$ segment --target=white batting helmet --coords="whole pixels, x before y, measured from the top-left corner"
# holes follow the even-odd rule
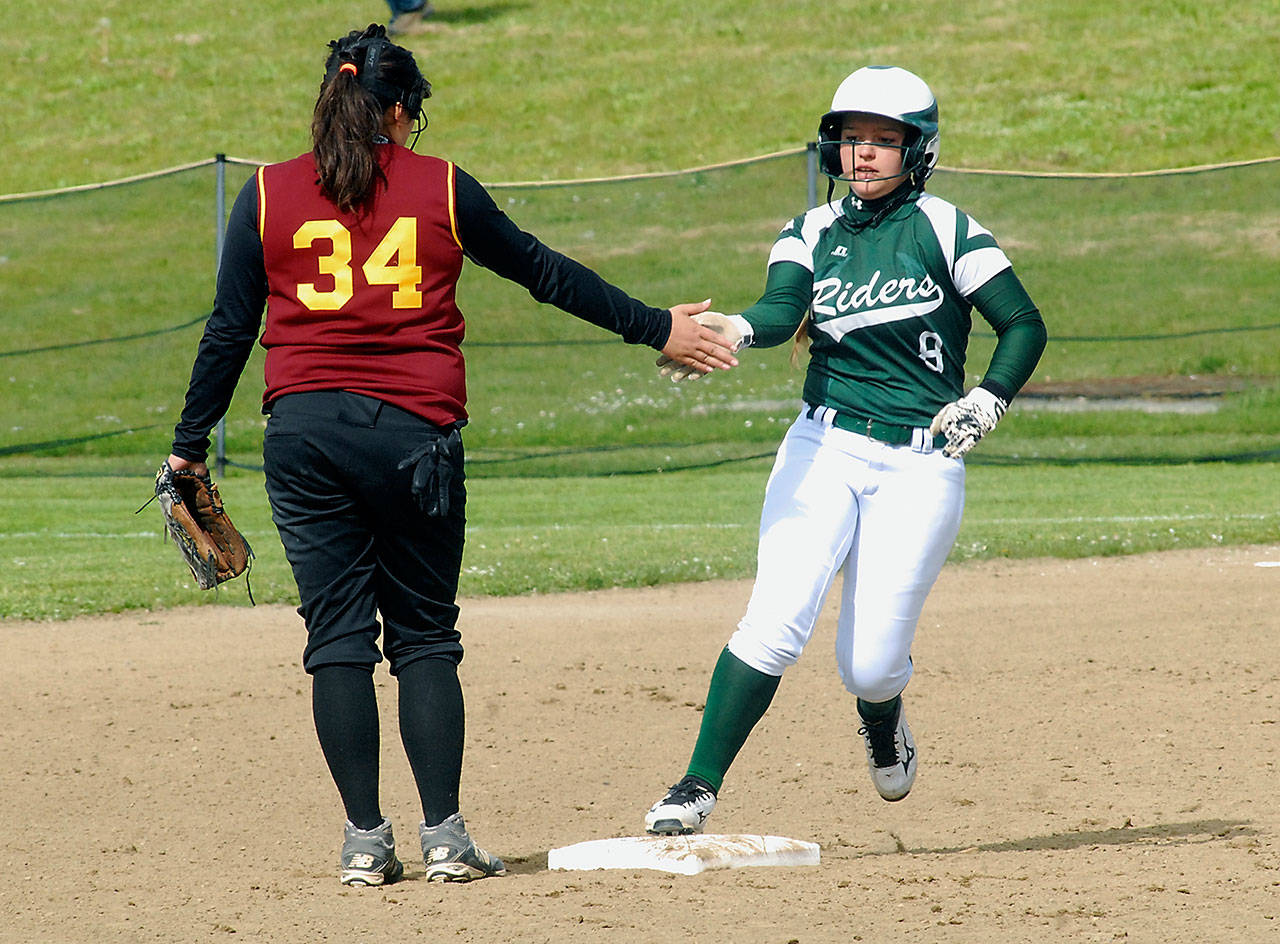
[[[868,66],[857,70],[843,80],[834,94],[830,110],[822,117],[819,128],[820,167],[827,176],[842,178],[838,147],[845,116],[850,113],[861,113],[891,118],[907,126],[909,130],[903,149],[903,168],[917,187],[921,187],[937,165],[939,150],[939,119],[936,98],[927,84],[912,72],[895,66]]]

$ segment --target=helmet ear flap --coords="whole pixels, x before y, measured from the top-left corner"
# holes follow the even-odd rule
[[[911,182],[916,185],[923,183],[924,178],[921,173],[925,170],[924,163],[924,144],[923,137],[918,128],[908,125],[908,138],[910,142],[902,152],[902,165],[905,172],[909,173]]]
[[[844,176],[840,158],[840,147],[843,123],[843,115],[828,113],[820,122],[818,137],[818,150],[819,170],[828,177],[838,178]]]
[[[912,181],[918,187],[923,188],[926,181],[932,174],[938,158],[939,136],[936,131],[927,137],[924,133],[920,133],[904,159],[912,168]]]

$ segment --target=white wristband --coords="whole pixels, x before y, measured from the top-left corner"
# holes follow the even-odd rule
[[[753,329],[751,324],[744,318],[740,315],[732,315],[727,317],[741,333],[742,339],[740,347],[747,347],[751,345],[753,337]]]

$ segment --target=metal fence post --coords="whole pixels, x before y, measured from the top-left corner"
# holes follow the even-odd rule
[[[216,167],[215,208],[216,215],[215,224],[215,289],[222,256],[226,215],[226,156],[223,152],[215,155]],[[226,443],[226,419],[225,415],[219,419],[216,429],[216,468],[218,478],[224,477],[227,462]]]
[[[807,192],[808,208],[812,209],[818,205],[818,146],[817,142],[811,141],[806,143],[807,185]]]

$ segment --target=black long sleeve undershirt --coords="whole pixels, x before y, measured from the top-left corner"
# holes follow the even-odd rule
[[[193,366],[185,403],[174,437],[172,454],[190,461],[203,461],[207,456],[210,431],[228,409],[237,383],[259,334],[268,290],[261,240],[257,230],[257,191],[255,179],[251,177],[238,194],[229,217],[217,279],[214,306],[205,326]]]
[[[644,344],[661,351],[671,332],[671,315],[667,309],[654,308],[636,300],[583,265],[541,243],[535,236],[521,230],[497,205],[479,182],[456,167],[455,184],[458,235],[464,254],[474,262],[526,288],[536,301],[556,306],[567,313],[619,335],[628,343]],[[229,217],[213,308],[198,348],[181,418],[175,430],[173,454],[191,461],[203,461],[208,454],[210,431],[228,409],[237,383],[259,335],[268,291],[261,240],[257,228],[257,186],[252,177],[238,194]]]
[[[609,283],[587,267],[541,243],[535,236],[521,230],[495,203],[487,191],[469,174],[457,167],[455,188],[457,201],[459,239],[466,256],[487,269],[526,288],[535,300],[555,306],[574,316],[620,335],[627,343],[644,344],[661,351],[670,334],[670,311],[645,305]]]

